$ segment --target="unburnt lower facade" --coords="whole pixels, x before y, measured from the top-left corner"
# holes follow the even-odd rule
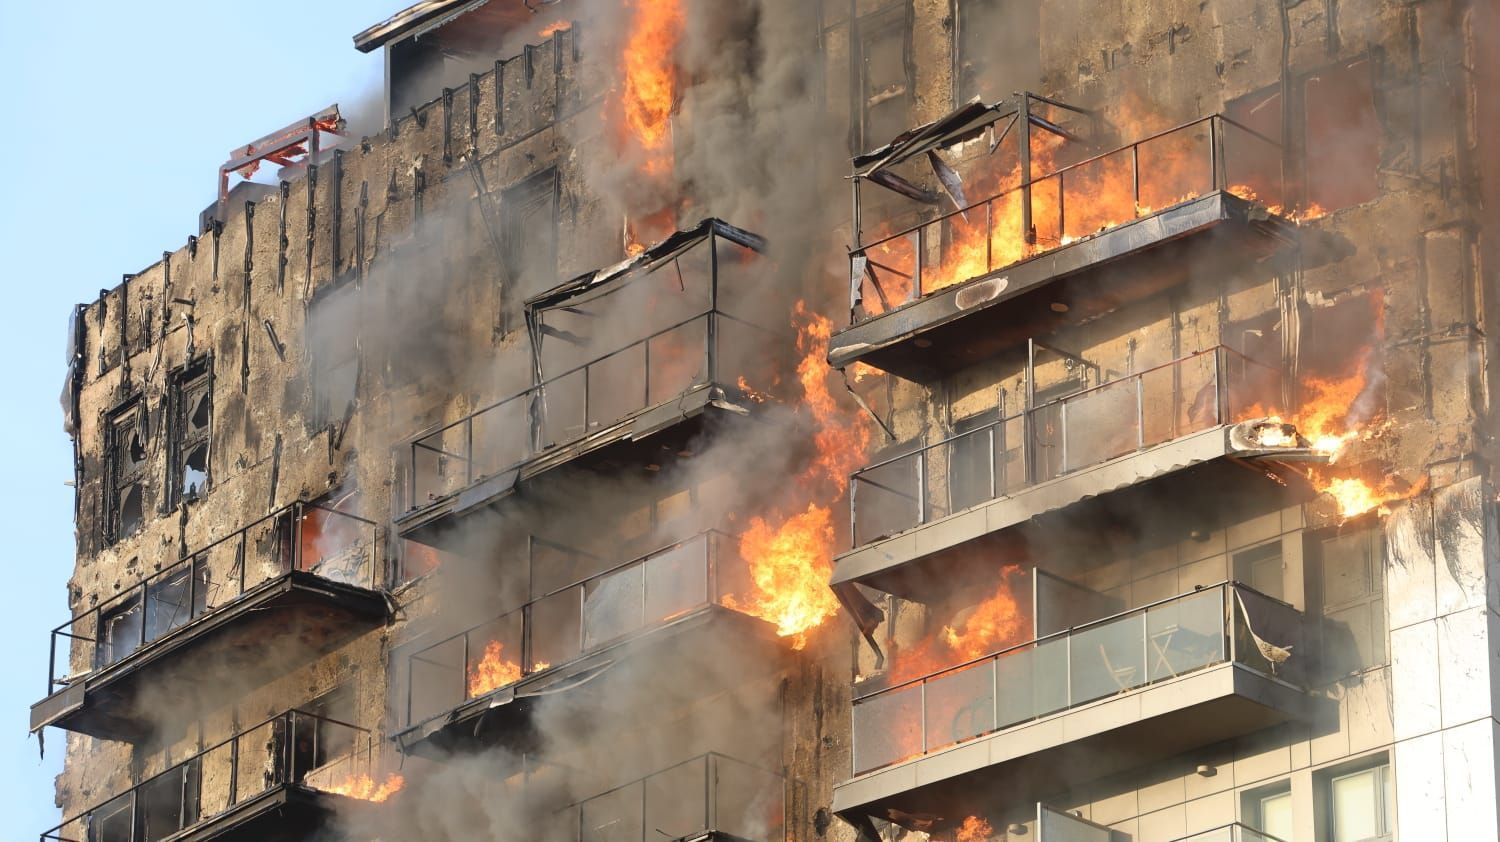
[[[1497,650],[1500,577],[1488,362],[1500,109],[1484,97],[1500,16],[1481,2],[943,0],[442,2],[423,2],[355,35],[355,48],[385,56],[384,105],[373,116],[324,111],[233,152],[193,236],[72,314],[63,413],[75,446],[77,560],[30,727],[65,755],[53,841],[276,839],[1207,840],[1495,839],[1500,832]]]

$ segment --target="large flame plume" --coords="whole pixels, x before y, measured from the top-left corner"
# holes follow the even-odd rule
[[[802,300],[797,302],[792,323],[798,330],[797,349],[801,357],[796,373],[804,397],[797,412],[806,412],[813,427],[814,454],[808,464],[787,488],[788,498],[773,514],[752,517],[739,539],[739,553],[748,566],[755,592],[742,599],[726,597],[725,604],[775,624],[779,635],[792,638],[795,650],[806,646],[808,632],[836,614],[840,604],[829,586],[836,540],[831,509],[820,502],[842,495],[847,487],[849,473],[865,460],[871,444],[871,431],[862,419],[836,402],[826,382],[831,373],[824,361],[832,331],[832,320],[810,311]]]
[[[986,842],[994,836],[993,826],[983,818],[975,816],[967,816],[956,830],[954,838],[955,842]]]

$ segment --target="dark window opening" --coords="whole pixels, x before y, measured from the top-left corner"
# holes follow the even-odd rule
[[[956,7],[956,26],[954,72],[956,101],[960,103],[979,97],[986,102],[996,101],[1013,91],[1031,89],[1040,75],[1040,4],[1026,0],[958,0]]]
[[[345,723],[350,722],[354,713],[354,696],[351,688],[343,686],[322,695],[301,709],[312,716],[294,716],[292,782],[300,782],[312,771],[334,760],[348,756],[355,748],[356,731]]]
[[[170,406],[171,417],[169,426],[171,441],[169,454],[171,502],[174,506],[181,502],[195,500],[208,490],[209,482],[209,455],[212,409],[212,380],[209,362],[205,359],[188,366],[175,374],[171,385]]]
[[[509,298],[514,306],[529,296],[549,288],[556,282],[558,185],[556,169],[548,168],[504,189],[500,201],[502,234],[505,251],[505,269],[512,288],[520,293]],[[512,313],[509,306],[504,316],[507,330],[518,312]]]
[[[145,628],[141,600],[136,596],[123,601],[100,615],[100,625],[101,644],[97,650],[101,661],[95,666],[102,667],[117,662],[141,646]]]
[[[106,521],[109,539],[114,541],[133,533],[143,525],[145,513],[144,486],[147,457],[144,439],[144,420],[141,404],[138,400],[111,415],[108,430],[107,474],[109,490],[107,500]]]
[[[134,837],[132,799],[131,794],[126,794],[93,812],[89,819],[88,837],[90,842],[135,842]]]
[[[146,642],[154,641],[203,613],[207,606],[208,570],[201,561],[186,565],[148,584],[146,590],[146,608],[144,617]]]
[[[1289,151],[1302,166],[1286,173],[1289,195],[1302,195],[1302,206],[1332,211],[1370,201],[1377,197],[1382,131],[1375,100],[1373,64],[1366,57],[1298,77],[1291,88],[1291,109],[1285,109],[1279,85],[1242,97],[1226,106],[1229,118],[1269,138],[1290,145]],[[1242,171],[1274,171],[1273,161],[1243,160],[1235,166]],[[1240,144],[1235,147],[1236,156],[1259,156],[1272,154],[1258,144]],[[1284,112],[1301,115],[1291,137],[1283,137]]]
[[[909,9],[904,2],[860,20],[860,87],[856,99],[860,132],[859,143],[860,151],[889,141],[908,128],[913,88],[909,58],[910,42]]]
[[[1380,161],[1381,128],[1375,106],[1373,72],[1369,59],[1360,60],[1331,67],[1305,77],[1303,90],[1306,127],[1306,194],[1309,203],[1331,210],[1352,206],[1375,199],[1378,194],[1377,173]]]
[[[143,842],[158,842],[198,822],[199,782],[199,760],[193,759],[143,784],[138,792],[138,808],[141,820]]]

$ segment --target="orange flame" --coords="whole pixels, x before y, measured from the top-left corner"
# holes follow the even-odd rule
[[[993,828],[987,820],[976,816],[970,816],[965,818],[955,834],[955,842],[985,842],[993,837]]]
[[[470,697],[477,697],[496,689],[520,680],[523,672],[520,664],[503,657],[504,645],[499,641],[488,641],[481,660],[473,666],[468,678],[468,688]]]
[[[897,651],[890,672],[891,681],[899,682],[936,673],[952,666],[984,657],[1024,641],[1030,637],[1029,617],[1016,590],[1016,578],[1024,573],[1020,567],[1012,564],[1002,568],[996,588],[992,594],[977,604],[959,611],[937,634]]]
[[[549,38],[560,32],[569,31],[572,27],[572,22],[568,20],[558,20],[546,26],[539,31],[539,37],[544,38]]]
[[[383,782],[377,784],[370,775],[361,773],[342,781],[321,788],[327,792],[376,803],[383,803],[404,787],[405,781],[401,774],[389,774]]]
[[[849,473],[867,457],[872,433],[862,420],[836,402],[826,382],[831,373],[825,361],[833,321],[808,309],[804,301],[796,302],[793,323],[798,329],[797,348],[801,356],[796,373],[804,396],[797,412],[807,411],[814,426],[812,459],[787,490],[797,502],[785,504],[782,513],[753,517],[739,539],[739,553],[748,566],[755,593],[743,601],[727,595],[725,605],[776,624],[778,635],[793,638],[793,649],[805,648],[808,632],[836,614],[840,604],[829,586],[835,542],[831,508],[817,502],[845,493]]]
[[[647,153],[646,172],[659,175],[670,170],[671,160],[666,150],[671,116],[677,94],[676,69],[673,56],[684,26],[685,16],[678,0],[630,0],[632,12],[629,33],[622,58],[624,83],[622,102],[625,122],[640,148]]]

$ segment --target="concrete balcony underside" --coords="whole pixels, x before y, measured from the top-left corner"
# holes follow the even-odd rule
[[[190,621],[109,665],[76,678],[73,683],[32,706],[30,724],[33,731],[49,725],[103,739],[137,741],[148,738],[162,720],[188,721],[199,703],[210,706],[216,703],[189,689],[244,685],[247,680],[277,676],[387,622],[390,606],[381,592],[326,579],[309,572],[295,571],[255,587],[232,602]],[[161,709],[168,700],[174,707],[169,713]]]
[[[1208,506],[1220,511],[1259,504],[1261,497],[1281,498],[1280,505],[1309,490],[1304,478],[1276,460],[1305,458],[1307,450],[1299,448],[1261,449],[1241,446],[1234,441],[1234,425],[1221,425],[1136,452],[1038,484],[848,551],[836,558],[833,585],[855,582],[919,601],[931,597],[926,591],[944,581],[916,562],[939,558],[946,552],[978,539],[1027,538],[1031,532],[1066,527],[1061,518],[1090,518],[1078,505],[1106,507],[1114,514],[1139,514],[1161,509]]]
[[[1292,239],[1296,226],[1228,192],[1214,192],[925,296],[833,334],[827,360],[838,369],[858,361],[918,381],[968,366],[1066,323],[1076,323],[1172,287],[1207,269],[1230,271],[1275,252]],[[1053,305],[1066,305],[1066,313],[1057,312]]]
[[[898,818],[902,815],[953,818],[973,813],[976,804],[1021,803],[1078,784],[1311,715],[1316,700],[1300,689],[1232,663],[1225,663],[961,743],[946,749],[865,774],[835,787],[832,808],[838,814]]]
[[[610,703],[612,670],[629,662],[632,682],[676,683],[702,681],[702,675],[685,673],[680,665],[713,662],[716,652],[743,658],[746,651],[756,649],[775,661],[787,657],[787,649],[766,622],[715,604],[680,617],[461,704],[445,714],[418,723],[393,736],[403,752],[437,758],[499,746],[515,750],[533,748],[538,737],[533,728],[533,715],[541,698],[566,696],[569,704],[580,709],[590,704],[607,711]],[[705,694],[721,689],[705,686]]]
[[[343,837],[331,834],[327,826],[335,810],[342,805],[357,807],[361,802],[344,796],[329,794],[296,783],[273,788],[209,820],[168,838],[166,842],[312,842],[316,840],[335,840]]]
[[[500,508],[527,485],[563,468],[605,471],[625,470],[628,465],[664,464],[673,460],[696,437],[711,432],[721,422],[747,414],[745,409],[729,401],[721,387],[712,383],[694,387],[673,400],[642,410],[567,444],[558,446],[504,471],[477,480],[467,487],[422,505],[395,520],[400,537],[442,547],[458,524],[471,515]]]

